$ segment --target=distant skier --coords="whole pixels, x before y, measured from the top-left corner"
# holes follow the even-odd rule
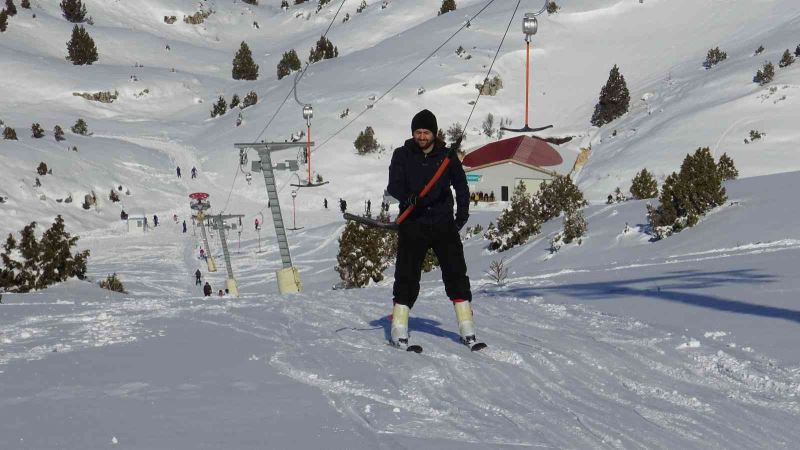
[[[195,273],[196,285],[200,285],[201,284],[201,280],[202,274],[200,270],[198,268]]]
[[[340,209],[342,213],[346,212],[347,206],[346,202],[344,199],[340,198],[339,205],[340,205]]]
[[[326,198],[324,198],[324,208],[327,209],[328,209],[328,203]]]
[[[154,227],[157,227],[159,225],[158,216],[156,215],[154,215],[153,218]]]
[[[176,224],[178,222],[178,218],[177,214],[173,214],[173,219]]]
[[[369,216],[371,215],[371,201],[368,199],[366,202],[366,215]]]
[[[120,214],[120,219],[122,220],[126,220],[128,219],[128,215],[123,209]]]
[[[204,249],[201,247],[199,252],[200,258],[201,259],[206,260],[206,257]]]
[[[403,146],[394,150],[389,170],[388,194],[400,201],[400,213],[416,204],[412,214],[400,226],[398,232],[398,247],[393,291],[394,301],[391,330],[391,341],[402,348],[408,346],[408,315],[419,294],[422,263],[429,249],[433,250],[439,261],[446,293],[454,306],[462,342],[471,346],[476,343],[475,329],[471,305],[472,295],[459,231],[467,222],[469,215],[469,191],[463,166],[457,158],[452,158],[447,169],[424,198],[418,200],[417,195],[432,178],[449,151],[444,142],[436,138],[438,129],[436,117],[426,109],[414,116],[411,124],[412,138],[407,140]],[[455,188],[456,198],[455,203],[451,193],[451,186]],[[454,202],[458,208],[454,220],[453,211]]]
[[[191,172],[191,178],[193,179],[197,178],[197,171],[196,167],[192,167]]]
[[[224,295],[223,290],[220,289],[218,292],[218,296],[221,297],[225,296]]]
[[[258,218],[255,218],[254,225],[256,231],[259,231],[260,229],[260,223]]]
[[[181,178],[181,170],[179,166],[176,169],[178,179],[179,178]]]
[[[206,297],[210,296],[212,292],[212,288],[211,285],[207,282],[206,282],[203,288],[203,292]]]
[[[185,219],[182,224],[182,232],[185,233],[187,232],[187,225]]]

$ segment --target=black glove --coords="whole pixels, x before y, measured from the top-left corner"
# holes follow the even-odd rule
[[[469,214],[467,213],[463,214],[459,212],[457,212],[455,220],[455,224],[458,230],[460,231],[464,226],[467,222],[469,218]]]

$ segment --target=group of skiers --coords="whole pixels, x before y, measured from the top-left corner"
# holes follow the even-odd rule
[[[120,213],[120,220],[127,220],[129,217],[128,213],[123,209]],[[155,213],[153,216],[153,226],[156,227],[160,224],[158,216]],[[187,225],[185,220],[183,220],[182,225],[182,233],[187,233]],[[146,230],[149,226],[148,218],[144,216],[144,227]],[[173,221],[177,224],[179,219],[177,214],[173,214]]]
[[[211,297],[213,290],[208,280],[203,285],[203,293],[205,297]],[[195,275],[196,285],[202,285],[202,275],[201,271],[197,268]],[[230,293],[227,288],[223,291],[221,288],[218,292],[218,296],[222,297]]]
[[[191,172],[191,178],[193,179],[197,178],[197,171],[196,167],[192,167]],[[182,177],[181,169],[180,166],[177,166],[176,169],[177,177],[180,178]]]

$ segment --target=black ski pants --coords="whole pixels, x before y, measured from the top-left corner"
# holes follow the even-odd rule
[[[471,301],[472,297],[462,245],[458,230],[453,222],[434,224],[425,224],[413,221],[401,224],[398,231],[398,252],[396,261],[395,278],[393,289],[394,302],[412,308],[419,294],[422,265],[428,250],[432,248],[439,261],[446,293],[450,300],[461,299]]]

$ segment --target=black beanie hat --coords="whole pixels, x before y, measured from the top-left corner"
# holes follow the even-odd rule
[[[411,123],[411,129],[412,133],[418,129],[423,129],[430,130],[435,136],[438,131],[438,127],[436,117],[430,110],[424,109],[415,115]]]

